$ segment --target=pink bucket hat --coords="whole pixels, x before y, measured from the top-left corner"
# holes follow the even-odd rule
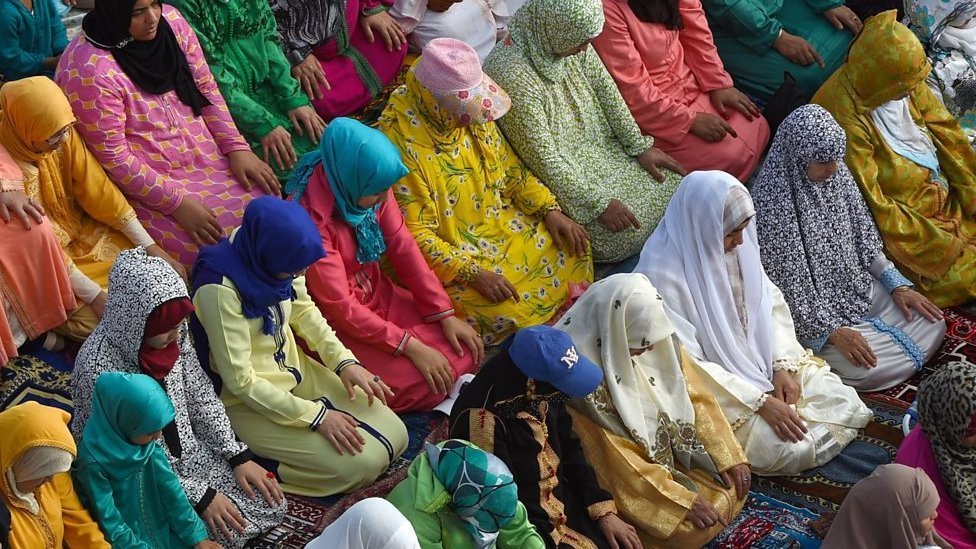
[[[461,121],[462,125],[480,124],[497,120],[507,112],[511,105],[511,100],[507,93],[482,71],[480,60],[475,50],[462,41],[451,38],[438,38],[429,42],[413,70],[418,81],[429,90],[442,107]]]

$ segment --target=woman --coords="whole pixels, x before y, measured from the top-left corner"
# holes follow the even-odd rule
[[[471,549],[485,547],[501,549],[543,549],[545,544],[533,525],[529,522],[525,506],[518,499],[517,486],[510,470],[499,458],[466,441],[453,439],[436,445],[426,444],[425,449],[411,464],[406,478],[393,489],[388,498],[412,524],[424,547],[451,549]]]
[[[387,12],[393,0],[328,0],[273,0],[271,4],[286,57],[291,66],[291,74],[298,82],[318,114],[327,121],[356,112],[381,96],[385,86],[393,82],[400,70],[406,55],[406,40],[400,27]]]
[[[939,307],[961,304],[976,296],[976,154],[953,116],[945,108],[924,82],[931,70],[922,47],[910,30],[896,21],[894,10],[870,18],[852,47],[847,62],[821,89],[812,100],[830,112],[848,136],[846,163],[859,186],[883,237],[889,257],[918,288]]]
[[[40,76],[53,77],[58,61],[68,42],[65,28],[53,3],[49,0],[10,0],[0,3],[0,81],[12,81],[32,76]]]
[[[201,356],[207,356],[210,368],[219,377],[220,395],[237,436],[258,455],[280,462],[277,473],[286,492],[318,497],[354,490],[375,480],[406,449],[407,435],[404,425],[385,404],[392,393],[382,380],[365,369],[351,352],[342,345],[307,293],[304,272],[325,254],[316,225],[298,204],[266,196],[248,205],[242,226],[227,240],[204,250],[194,269],[193,281],[196,315],[202,328],[195,339]],[[311,357],[304,349],[317,353],[318,358]],[[306,346],[299,348],[299,336]]]
[[[600,0],[533,0],[521,8],[511,20],[511,45],[496,48],[485,62],[485,71],[512,95],[512,110],[498,124],[525,163],[554,193],[569,216],[590,231],[594,261],[616,262],[638,253],[660,218],[670,197],[680,181],[681,165],[653,146],[654,138],[642,135],[611,77],[589,43],[600,34],[605,24]]]
[[[0,90],[0,148],[10,154],[23,176],[23,182],[10,188],[22,189],[33,203],[39,204],[51,221],[67,262],[73,291],[81,305],[58,331],[71,339],[82,341],[91,333],[104,311],[108,271],[120,250],[142,245],[149,254],[162,258],[182,272],[182,267],[165,252],[148,234],[136,217],[136,213],[90,152],[74,128],[75,118],[65,96],[55,83],[46,77],[37,76],[6,84]]]
[[[562,212],[556,198],[524,165],[498,129],[495,121],[506,113],[511,100],[483,71],[473,48],[458,40],[444,38],[432,41],[406,78],[406,84],[395,92],[379,123],[380,129],[398,146],[409,172],[393,189],[409,228],[432,270],[446,288],[457,311],[477,328],[487,345],[494,345],[519,328],[549,321],[578,288],[590,282],[593,276],[586,231]]]
[[[770,280],[782,291],[791,312],[798,339],[824,359],[845,383],[860,391],[880,391],[895,386],[915,374],[939,348],[946,330],[941,311],[919,292],[885,256],[877,227],[843,159],[846,148],[846,135],[829,113],[818,105],[804,105],[785,119],[752,189],[757,212],[756,223],[762,259]]]
[[[420,549],[417,537],[411,524],[390,502],[380,498],[367,498],[358,502],[343,513],[317,537],[306,545],[304,549],[334,549],[339,547],[353,549]]]
[[[873,417],[852,388],[845,386],[825,362],[812,356],[797,342],[790,311],[779,289],[767,278],[761,263],[754,223],[755,210],[746,188],[728,173],[698,171],[686,177],[669,205],[664,220],[646,244],[635,272],[644,273],[664,298],[669,317],[682,344],[703,369],[705,390],[716,398],[755,472],[766,475],[792,475],[826,463],[841,451]]]
[[[773,0],[701,0],[717,49],[725,66],[740,89],[766,102],[785,81],[784,73],[791,74],[806,99],[815,93],[822,83],[844,63],[845,56],[853,38],[862,29],[861,19],[840,0],[799,0],[795,1]]]
[[[93,393],[92,410],[79,445],[78,458],[72,471],[83,498],[88,503],[106,535],[107,540],[115,547],[143,547],[212,549],[221,546],[209,540],[206,528],[189,503],[161,447],[155,442],[164,427],[175,419],[174,410],[165,392],[155,380],[142,374],[108,372],[99,376]]]
[[[976,366],[966,362],[953,362],[944,366],[924,379],[919,387],[918,398],[919,424],[906,437],[899,448],[896,458],[897,463],[921,468],[935,484],[939,499],[935,528],[939,535],[957,549],[976,549],[976,472],[973,467],[976,462]]]
[[[947,2],[940,0],[911,0],[906,7],[912,29],[920,39],[925,47],[932,69],[926,80],[928,85],[959,123],[972,146],[976,149],[976,0],[954,0]]]
[[[594,469],[601,484],[611,492],[622,517],[636,527],[645,547],[702,547],[734,519],[742,509],[749,490],[751,475],[749,464],[715,398],[704,391],[699,367],[674,338],[674,329],[666,315],[661,297],[643,274],[617,274],[596,282],[554,326],[572,336],[578,352],[593,360],[604,371],[603,382],[594,393],[570,403],[574,429],[579,436],[588,461],[602,466]]]
[[[307,96],[303,93],[298,81],[290,76],[291,67],[282,50],[274,15],[267,0],[173,0],[172,4],[179,9],[196,32],[231,114],[255,153],[263,155],[264,161],[274,167],[280,177],[286,178],[299,157],[313,148],[321,136],[325,123],[312,107]]]
[[[679,162],[688,170],[715,169],[727,171],[746,183],[757,166],[769,138],[769,127],[756,105],[735,88],[718,55],[699,0],[603,0],[605,20],[603,31],[593,42],[594,47],[614,79],[642,133],[655,136],[656,146]]]
[[[56,79],[64,90],[79,122],[77,129],[94,156],[129,199],[139,219],[159,245],[186,267],[192,264],[199,245],[217,242],[225,228],[238,226],[245,204],[254,196],[277,192],[277,182],[270,168],[253,154],[235,127],[194,34],[178,11],[155,0],[99,0],[95,9],[86,15],[83,24],[84,34],[70,43]]]
[[[285,190],[310,213],[320,233],[326,255],[307,271],[308,292],[343,344],[372,372],[382,377],[395,393],[388,404],[396,412],[429,410],[445,399],[457,376],[474,372],[483,357],[484,347],[475,329],[456,317],[450,298],[426,262],[405,223],[389,188],[408,173],[397,150],[383,134],[347,117],[334,120],[324,134],[320,149],[302,158]],[[379,263],[384,256],[396,272],[400,286],[383,273]]]
[[[821,547],[825,549],[845,549],[851,547],[862,549],[917,549],[954,548],[938,536],[933,529],[939,497],[932,482],[921,469],[907,467],[896,464],[885,464],[877,468],[872,474],[855,484],[845,499]]]
[[[472,47],[482,62],[500,40],[504,40],[508,33],[506,24],[513,14],[524,4],[526,0],[394,0],[390,13],[406,34],[412,51],[422,52],[432,40],[440,38],[452,38],[463,41]]]
[[[148,374],[163,386],[175,410],[175,422],[164,427],[162,447],[190,502],[208,525],[212,537],[226,547],[242,547],[249,539],[269,530],[284,520],[286,507],[275,477],[255,462],[247,446],[237,441],[226,413],[197,358],[185,319],[194,311],[182,279],[165,263],[138,249],[121,252],[112,270],[106,314],[77,356],[71,382],[74,411],[73,432],[80,438],[92,413],[93,393],[96,381],[103,372],[116,371]]]
[[[0,442],[0,473],[3,477],[0,487],[0,543],[11,549],[59,549],[65,546],[104,549],[110,548],[97,524],[78,499],[68,472],[77,451],[67,425],[71,417],[67,412],[33,402],[27,402],[0,412],[0,432],[5,433]]]

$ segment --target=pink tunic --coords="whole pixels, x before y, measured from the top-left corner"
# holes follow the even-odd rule
[[[197,200],[213,211],[225,231],[239,225],[246,202],[264,193],[259,189],[245,190],[231,173],[227,154],[237,151],[249,151],[250,147],[237,130],[206,61],[195,34],[175,8],[163,5],[163,14],[169,22],[186,57],[199,89],[213,105],[204,108],[202,116],[196,118],[189,107],[181,102],[174,91],[159,95],[148,93],[137,87],[121,69],[110,52],[94,47],[82,35],[73,40],[66,49],[59,64],[56,79],[68,97],[78,122],[77,127],[88,147],[132,204],[139,219],[158,244],[186,266],[192,265],[198,251],[193,238],[170,217],[185,197]]]
[[[669,30],[664,25],[642,22],[630,9],[626,0],[603,0],[605,19],[604,31],[592,43],[616,82],[642,132],[655,138],[655,146],[671,155],[688,170],[724,170],[745,182],[757,166],[770,134],[768,125],[762,117],[750,121],[738,111],[731,109],[727,119],[739,137],[727,136],[719,143],[710,143],[689,132],[697,112],[719,115],[710,100],[708,92],[733,87],[733,82],[718,56],[700,0],[680,0],[679,4],[684,26],[682,30]]]
[[[396,284],[382,272],[379,261],[361,265],[356,258],[358,247],[354,229],[339,217],[334,208],[334,197],[326,177],[320,165],[314,172],[300,201],[318,226],[327,256],[307,270],[306,283],[312,298],[340,339],[366,368],[382,378],[397,393],[389,405],[396,412],[430,410],[447,396],[432,393],[424,377],[408,358],[402,354],[409,338],[415,337],[441,352],[451,364],[455,377],[475,371],[470,351],[465,348],[465,356],[459,358],[444,336],[439,321],[455,314],[450,299],[437,277],[431,270],[408,229],[391,191],[376,213],[386,246],[385,257],[397,274],[401,285]]]
[[[936,485],[941,500],[937,509],[938,515],[935,524],[935,528],[939,535],[955,549],[976,549],[976,537],[965,526],[957,509],[943,482],[936,459],[929,440],[920,427],[915,427],[902,442],[896,456],[895,462],[903,465],[922,468]]]

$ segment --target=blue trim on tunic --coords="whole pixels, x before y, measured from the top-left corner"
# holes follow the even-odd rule
[[[875,317],[867,317],[863,320],[873,325],[876,331],[886,334],[899,346],[904,354],[912,360],[916,371],[920,371],[924,365],[924,354],[918,345],[909,335],[899,328],[894,326],[889,325],[879,318]]]
[[[889,294],[895,289],[902,286],[914,287],[914,284],[908,279],[902,275],[898,269],[894,267],[890,267],[881,273],[879,280],[885,287]]]

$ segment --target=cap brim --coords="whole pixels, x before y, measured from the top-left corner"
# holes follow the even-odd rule
[[[604,378],[603,370],[593,362],[580,353],[578,362],[573,367],[568,374],[556,380],[549,382],[557,389],[573,398],[582,398],[592,393],[600,384]]]

